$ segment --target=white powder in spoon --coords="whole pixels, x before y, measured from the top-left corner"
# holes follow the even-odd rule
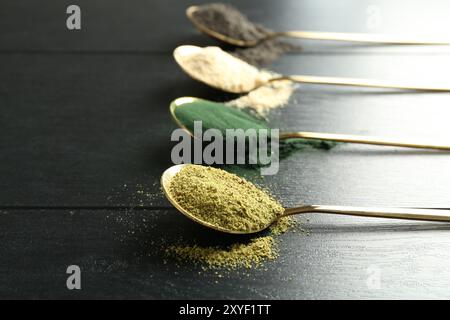
[[[262,85],[278,75],[264,70],[261,70],[239,59],[217,47],[207,47],[203,48],[192,46],[181,46],[175,50],[174,55],[177,61],[184,70],[192,77],[207,84],[222,90],[235,93],[241,93],[248,92]]]

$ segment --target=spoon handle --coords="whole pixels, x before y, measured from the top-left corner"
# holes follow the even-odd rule
[[[305,213],[320,213],[333,214],[357,216],[369,217],[386,218],[398,219],[417,220],[427,221],[450,222],[450,210],[430,209],[397,208],[366,207],[337,206],[315,205],[286,209],[283,216]]]
[[[335,77],[327,77],[303,75],[292,75],[288,76],[273,77],[270,81],[289,80],[301,83],[320,84],[332,85],[353,86],[361,87],[382,88],[419,91],[448,92],[450,91],[450,86],[444,86],[429,84],[424,84],[408,82],[386,80],[366,79]]]
[[[392,139],[383,138],[367,136],[356,135],[338,134],[327,133],[305,132],[294,132],[290,133],[280,133],[280,139],[301,138],[305,139],[322,140],[351,143],[365,144],[387,146],[391,146],[413,148],[425,149],[444,150],[450,150],[450,145],[441,145],[422,142],[403,141]]]
[[[404,45],[450,45],[450,39],[434,39],[428,36],[424,37],[402,35],[380,34],[349,33],[329,32],[305,31],[287,31],[285,32],[277,32],[269,35],[272,37],[277,37],[281,36],[306,39],[315,40],[322,40],[341,41],[363,43],[376,43],[381,44]]]

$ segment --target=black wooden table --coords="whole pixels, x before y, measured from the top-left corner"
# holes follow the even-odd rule
[[[176,242],[225,243],[235,240],[206,230],[187,220],[173,209],[159,192],[159,176],[170,165],[171,133],[174,128],[167,107],[172,99],[187,95],[222,101],[231,97],[193,81],[183,74],[172,59],[171,52],[179,44],[218,45],[215,41],[198,33],[185,18],[184,9],[193,2],[182,0],[159,1],[143,0],[127,1],[77,0],[82,12],[82,30],[70,32],[66,27],[66,9],[73,1],[24,1],[2,0],[0,7],[0,298],[271,298],[288,299],[319,298],[450,298],[450,227],[446,224],[317,215],[299,217],[305,232],[289,233],[281,237],[280,258],[256,270],[217,273],[167,259],[161,252],[165,246]],[[450,155],[446,153],[365,146],[343,145],[331,151],[307,151],[284,160],[278,175],[261,180],[286,206],[300,203],[373,206],[450,207]],[[305,85],[298,90],[288,106],[272,114],[271,120],[284,129],[450,140],[450,94],[410,93],[385,90],[358,89]],[[331,31],[448,34],[450,5],[445,1],[327,1],[323,0],[247,1],[231,1],[254,20],[276,29],[302,29]],[[340,76],[448,81],[450,70],[450,47],[428,47],[370,46],[300,41],[304,52],[285,56],[270,67],[277,72]],[[69,291],[66,286],[68,265],[77,265],[81,268],[82,289]]]

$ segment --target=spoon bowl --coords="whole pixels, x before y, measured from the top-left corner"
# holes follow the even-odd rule
[[[279,76],[278,74],[268,72],[257,68],[240,59],[229,54],[217,47],[201,47],[190,45],[180,45],[173,52],[173,57],[182,70],[192,78],[216,89],[237,94],[246,93],[255,89],[273,80],[278,80]],[[198,67],[198,57],[202,54],[208,53],[208,58],[212,60],[208,62],[208,69]],[[186,62],[191,61],[191,63]]]
[[[170,186],[171,182],[177,173],[181,171],[185,167],[192,164],[178,164],[180,165],[175,165],[165,170],[161,177],[161,185],[164,193],[166,197],[173,206],[181,213],[190,219],[202,225],[215,230],[227,233],[236,234],[243,234],[256,233],[261,231],[267,228],[269,226],[266,226],[260,229],[249,232],[243,231],[230,230],[217,225],[212,224],[199,218],[184,208],[177,202],[175,198],[172,194],[170,190]],[[276,221],[275,219],[272,223]]]

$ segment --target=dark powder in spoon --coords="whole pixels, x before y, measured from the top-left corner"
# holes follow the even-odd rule
[[[244,15],[230,5],[222,3],[212,3],[199,6],[193,15],[196,20],[209,29],[232,38],[245,41],[251,41],[261,39],[265,37],[269,30],[259,25],[253,23]]]
[[[301,50],[300,47],[294,45],[288,42],[276,40],[277,39],[271,39],[262,42],[257,45],[253,47],[245,48],[239,48],[232,52],[233,55],[245,61],[250,64],[260,67],[263,67],[269,65],[283,54],[291,52],[297,52]]]
[[[249,41],[258,40],[264,38],[271,30],[250,21],[246,16],[230,5],[221,3],[213,3],[200,6],[194,13],[194,18],[209,29],[232,38],[245,41]],[[251,64],[259,66],[264,66],[269,64],[275,60],[284,53],[301,50],[299,47],[287,42],[280,41],[276,39],[271,39],[263,41],[254,47],[244,48],[237,49],[233,54],[239,58]]]

